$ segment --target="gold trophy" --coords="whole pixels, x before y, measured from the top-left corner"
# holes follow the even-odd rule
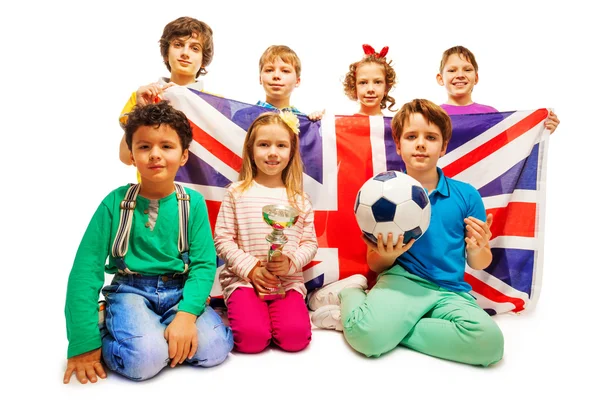
[[[299,214],[297,210],[290,206],[286,205],[268,205],[263,207],[262,212],[264,221],[274,229],[270,234],[265,237],[269,244],[269,248],[267,256],[267,261],[271,261],[272,257],[281,256],[284,245],[289,241],[283,231],[283,229],[292,227],[297,222]],[[285,290],[280,283],[279,287],[274,289],[271,293],[267,294],[259,293],[259,297],[263,300],[273,300],[285,297]]]

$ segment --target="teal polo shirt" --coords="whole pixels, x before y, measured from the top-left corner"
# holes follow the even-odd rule
[[[402,254],[396,261],[409,272],[428,280],[446,289],[457,292],[471,291],[471,286],[464,281],[464,276],[466,261],[466,245],[464,240],[466,232],[465,218],[472,216],[481,220],[486,221],[486,213],[481,196],[477,190],[469,184],[445,177],[441,169],[437,168],[439,179],[436,189],[428,194],[431,205],[431,217],[430,224],[427,230],[413,245],[410,250]]]

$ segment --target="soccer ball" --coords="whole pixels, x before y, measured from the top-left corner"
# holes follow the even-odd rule
[[[377,237],[380,232],[383,236],[383,241],[386,245],[389,231],[393,234],[393,244],[396,245],[399,235],[404,233],[404,244],[413,238],[417,239],[424,234],[429,225],[431,212],[429,199],[427,193],[418,181],[404,173],[397,171],[385,171],[366,181],[357,194],[354,211],[359,226],[363,233],[373,242],[377,244]]]

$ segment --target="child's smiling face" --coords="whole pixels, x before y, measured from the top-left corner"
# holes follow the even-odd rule
[[[291,147],[290,132],[279,124],[269,124],[261,126],[256,130],[253,148],[253,159],[257,169],[256,181],[261,184],[268,185],[275,183],[279,183],[283,184],[282,173],[288,165],[291,157]]]
[[[265,63],[260,72],[260,81],[266,93],[267,102],[272,103],[271,99],[276,100],[289,100],[294,89],[300,84],[300,79],[297,75],[296,70],[293,65],[285,62],[278,56],[274,61]]]
[[[474,87],[478,82],[478,74],[475,69],[475,67],[460,54],[451,54],[448,58],[443,68],[442,72],[437,75],[437,80],[440,85],[446,88],[449,98],[454,99],[462,98],[466,96],[470,97]]]
[[[150,126],[141,126],[134,134],[132,139],[131,154],[132,163],[137,167],[141,177],[142,183],[147,185],[160,184],[167,182],[173,182],[178,169],[186,163],[188,156],[188,150],[183,150],[180,139],[176,131],[170,126],[166,124],[162,124],[158,127]]]
[[[386,84],[385,67],[376,63],[363,63],[356,70],[356,96],[360,104],[360,113],[367,115],[382,115],[381,108],[381,103],[386,94],[387,89]]]
[[[179,37],[172,40],[169,46],[167,60],[171,69],[171,77],[186,77],[194,81],[198,72],[202,66],[203,60],[203,50],[197,34],[193,34],[192,36],[186,37]]]
[[[447,145],[448,144],[444,144],[442,132],[438,126],[426,120],[422,114],[418,113],[414,113],[408,117],[397,144],[397,152],[401,157],[405,163],[408,174],[410,175],[414,172],[427,172],[436,169],[438,159],[445,154]]]

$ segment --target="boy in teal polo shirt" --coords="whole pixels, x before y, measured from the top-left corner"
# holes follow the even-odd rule
[[[427,100],[414,100],[404,105],[393,118],[392,130],[398,153],[405,163],[407,174],[418,180],[428,192],[431,205],[431,221],[428,229],[418,241],[412,240],[403,246],[403,236],[399,237],[397,246],[393,246],[390,233],[385,246],[381,234],[376,245],[365,239],[368,246],[367,263],[372,271],[379,273],[375,286],[367,293],[361,288],[338,285],[321,289],[330,293],[321,293],[319,298],[339,299],[341,305],[329,304],[316,310],[311,320],[317,327],[342,330],[348,343],[356,350],[368,356],[378,357],[400,345],[437,357],[469,364],[488,366],[502,359],[504,340],[500,329],[486,312],[479,307],[469,293],[471,286],[464,281],[465,261],[471,268],[480,270],[489,266],[492,256],[489,245],[491,217],[487,221],[482,200],[476,189],[468,184],[446,177],[437,165],[438,159],[445,153],[452,131],[450,118],[440,107]],[[337,297],[336,288],[343,288]]]

